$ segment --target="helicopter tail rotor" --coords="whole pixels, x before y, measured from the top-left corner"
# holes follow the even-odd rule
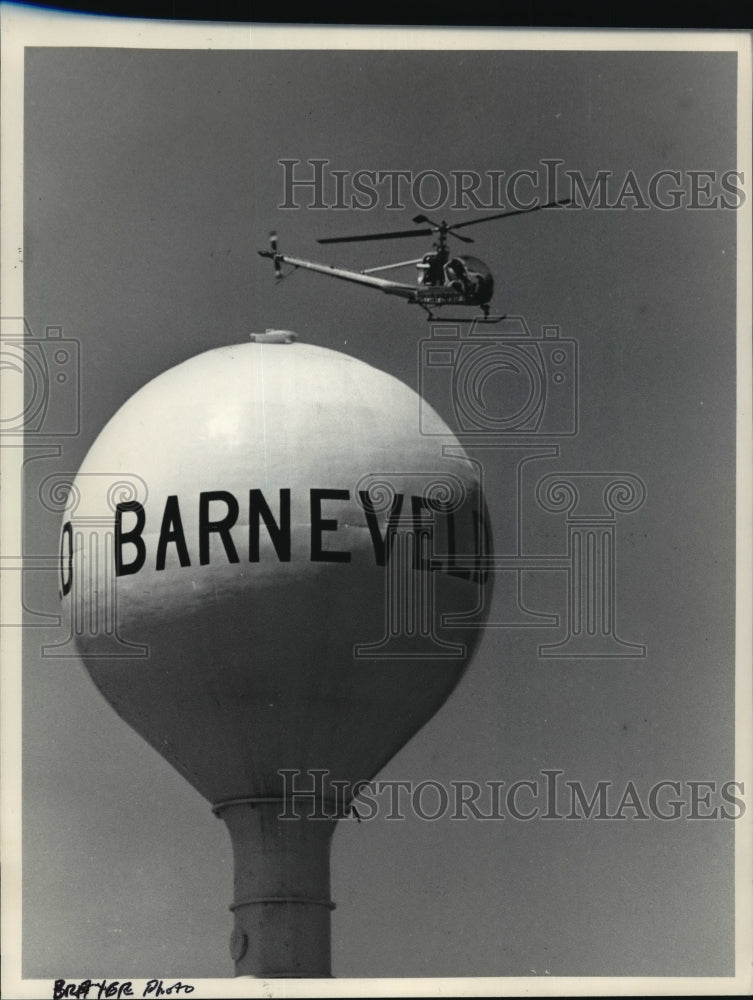
[[[269,237],[271,255],[273,262],[276,282],[283,278],[281,266],[278,255],[277,232],[271,231]]]
[[[277,234],[274,230],[269,234],[270,250],[262,250],[258,251],[259,255],[265,258],[271,259],[273,263],[276,282],[280,280],[284,277],[281,266],[282,260],[282,255],[278,253]]]

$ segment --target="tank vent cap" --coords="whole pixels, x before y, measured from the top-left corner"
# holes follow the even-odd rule
[[[248,338],[253,342],[259,343],[280,344],[288,344],[297,341],[297,336],[294,332],[286,330],[267,329],[264,333],[251,333]]]

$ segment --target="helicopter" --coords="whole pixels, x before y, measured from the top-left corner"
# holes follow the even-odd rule
[[[288,264],[294,269],[302,268],[343,280],[352,282],[403,298],[410,304],[416,304],[426,311],[428,320],[435,320],[432,309],[448,306],[470,306],[480,308],[484,319],[488,319],[494,287],[494,279],[489,267],[476,257],[465,254],[453,255],[447,241],[450,236],[467,244],[475,242],[469,237],[459,234],[457,230],[489,221],[521,215],[536,211],[570,204],[572,200],[563,200],[498,213],[458,223],[436,222],[421,213],[411,220],[421,228],[368,234],[359,236],[331,237],[316,240],[321,244],[331,244],[434,236],[433,249],[419,258],[357,271],[309,261],[278,252],[277,233],[270,233],[270,250],[258,250],[259,256],[273,260],[276,281],[283,279],[282,264]],[[418,273],[416,283],[405,283],[378,276],[378,272],[393,270],[415,264]]]

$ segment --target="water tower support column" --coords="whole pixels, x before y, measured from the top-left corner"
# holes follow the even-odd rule
[[[335,905],[330,899],[330,847],[336,821],[332,818],[310,818],[304,815],[281,819],[286,803],[281,799],[248,799],[216,804],[213,811],[224,820],[229,830],[234,854],[234,901],[231,907],[235,918],[235,927],[231,939],[231,954],[235,962],[236,974],[260,977],[318,978],[331,976],[331,911]]]

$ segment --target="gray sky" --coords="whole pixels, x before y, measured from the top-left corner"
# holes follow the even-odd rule
[[[631,169],[644,185],[661,169],[725,171],[735,168],[735,55],[702,53],[470,52],[238,52],[36,49],[27,52],[25,164],[25,311],[33,332],[55,324],[80,343],[82,432],[65,440],[62,457],[28,463],[27,553],[56,553],[59,521],[35,500],[39,483],[52,472],[75,471],[106,420],[146,381],[195,354],[271,327],[294,329],[303,340],[349,353],[418,387],[419,342],[430,332],[419,311],[397,300],[301,271],[275,287],[269,264],[256,256],[273,227],[289,252],[358,269],[422,254],[422,240],[321,248],[316,237],[405,227],[419,208],[407,197],[405,210],[283,210],[283,158],[325,158],[335,170],[533,170],[548,156],[589,177],[608,169],[620,182]],[[529,552],[563,553],[566,535],[562,518],[537,516],[530,494],[539,475],[554,471],[631,472],[646,482],[647,502],[637,513],[618,519],[618,632],[649,649],[644,660],[539,659],[536,646],[561,638],[557,629],[490,629],[461,685],[433,720],[384,769],[381,778],[514,781],[553,767],[591,787],[598,779],[648,790],[657,780],[733,780],[735,212],[645,211],[558,211],[490,223],[470,232],[497,280],[496,307],[525,318],[534,335],[551,323],[579,344],[579,434],[560,441],[560,458],[530,463],[523,482],[524,541]],[[731,974],[733,957],[732,822],[423,822],[411,816],[404,822],[341,823],[333,846],[333,972],[338,976]],[[76,661],[40,657],[39,646],[60,636],[42,628],[28,631],[24,680],[24,975],[31,976],[228,976],[232,863],[228,836],[203,799],[113,714]],[[482,458],[498,537],[510,535],[510,452],[499,449]],[[562,575],[524,579],[529,606],[551,614],[565,609]],[[55,574],[28,574],[26,604],[38,611],[57,611]],[[429,400],[447,420],[453,417],[449,392],[437,383]],[[440,214],[455,222],[473,215],[448,206]],[[494,611],[503,608],[508,578],[497,587]]]

